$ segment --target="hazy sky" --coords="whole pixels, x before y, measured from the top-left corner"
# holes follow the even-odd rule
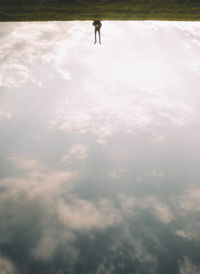
[[[200,142],[200,22],[156,22],[150,21],[102,22],[102,45],[94,44],[94,30],[91,22],[81,22],[0,23],[0,241],[0,274],[110,274],[200,274],[200,168],[199,164]]]

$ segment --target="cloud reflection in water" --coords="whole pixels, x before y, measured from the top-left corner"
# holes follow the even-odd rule
[[[199,273],[200,206],[199,165],[199,131],[200,39],[200,22],[103,22],[102,31],[102,45],[93,46],[93,29],[90,22],[7,23],[1,23],[0,104],[0,143],[1,147],[0,166],[0,268],[3,273],[18,273],[22,274],[43,273],[61,274],[68,273],[182,273]]]

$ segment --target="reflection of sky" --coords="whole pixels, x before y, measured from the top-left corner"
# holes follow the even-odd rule
[[[199,183],[200,121],[199,93],[200,81],[200,22],[138,22],[103,22],[102,30],[102,45],[94,45],[93,28],[90,22],[7,23],[1,23],[0,42],[0,189],[0,273],[35,274],[95,273],[99,274],[132,273],[144,274],[148,273],[177,274],[200,273],[200,187]]]

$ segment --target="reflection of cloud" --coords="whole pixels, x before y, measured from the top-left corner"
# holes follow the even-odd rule
[[[200,268],[194,264],[192,262],[188,257],[184,257],[184,261],[179,263],[179,268],[180,274],[200,274]]]
[[[129,132],[135,128],[141,129],[150,127],[153,125],[162,125],[167,122],[178,125],[183,125],[191,121],[193,112],[192,108],[188,105],[186,103],[180,102],[180,99],[172,102],[169,98],[162,99],[163,95],[161,93],[155,101],[147,94],[143,96],[138,92],[128,92],[122,95],[120,90],[115,90],[115,94],[110,95],[109,92],[103,91],[101,93],[98,97],[96,95],[89,92],[85,92],[85,98],[80,100],[72,97],[73,104],[67,101],[59,107],[55,114],[55,118],[49,122],[50,127],[56,127],[64,131],[80,134],[89,132],[97,136],[97,142],[102,143],[106,143],[110,136],[117,132],[122,128],[124,132]],[[162,141],[163,137],[157,140]]]
[[[1,29],[2,33],[1,42],[1,52],[0,56],[1,60],[0,68],[1,72],[0,79],[0,86],[10,87],[17,87],[28,80],[35,81],[30,69],[32,65],[50,63],[54,60],[58,67],[57,71],[64,79],[69,80],[69,73],[60,68],[58,64],[60,59],[62,59],[63,51],[63,46],[61,42],[65,43],[66,42],[63,38],[63,33],[67,34],[67,38],[70,36],[69,29],[74,23],[69,23],[63,24],[52,22],[39,22],[30,23],[10,23],[11,27],[8,32],[6,25]],[[74,38],[65,48],[65,50],[70,48],[70,47],[74,42]],[[39,86],[42,81],[38,81]]]
[[[67,256],[72,263],[77,259],[78,254],[74,245],[76,238],[74,232],[85,233],[92,231],[94,229],[103,230],[109,227],[113,227],[121,222],[122,218],[119,211],[115,208],[111,201],[105,199],[101,199],[97,202],[91,202],[74,196],[72,181],[76,175],[76,173],[58,171],[50,168],[35,160],[29,160],[22,157],[16,157],[11,159],[18,171],[20,171],[21,175],[0,180],[0,186],[5,189],[0,195],[0,243],[7,242],[10,237],[15,238],[16,231],[21,227],[23,235],[21,239],[23,242],[27,236],[30,242],[30,252],[35,258],[39,258],[45,260],[52,258],[59,248],[63,248],[63,255]],[[76,153],[75,145],[69,151]]]
[[[115,254],[119,254],[119,256],[117,260],[115,260],[114,269],[115,270],[111,273],[117,273],[117,266],[118,266],[122,263],[123,266],[121,266],[124,271],[123,265],[126,268],[126,264],[120,259],[124,257],[126,258],[125,260],[130,262],[130,266],[131,264],[134,267],[137,262],[139,263],[138,268],[138,273],[157,273],[157,268],[158,262],[156,256],[153,255],[155,254],[151,254],[145,244],[144,239],[137,237],[133,237],[130,232],[130,231],[125,230],[124,233],[125,234],[123,239],[127,244],[125,248],[123,248],[122,242],[117,240],[113,246],[112,248]],[[106,260],[104,260],[104,265],[106,262]]]
[[[77,160],[82,161],[87,157],[87,146],[82,145],[80,144],[76,144],[78,145],[74,145],[69,148],[67,154],[63,156],[62,161],[64,161],[64,162],[68,160],[69,161],[74,158]]]
[[[160,221],[167,224],[168,223],[170,223],[174,217],[168,205],[160,201],[160,200],[153,196],[148,196],[144,198],[140,199],[135,196],[128,196],[120,195],[119,199],[120,199],[122,207],[127,213],[131,213],[132,215],[132,211],[135,207],[135,209],[141,208],[139,209],[151,210],[151,213]]]
[[[145,264],[149,267],[148,268],[149,273],[155,273],[157,265],[157,259],[155,255],[149,253],[145,246],[142,240],[138,239],[133,239],[132,236],[129,240],[131,244],[135,250],[136,253],[135,256],[140,262]]]
[[[184,195],[180,198],[179,202],[181,209],[182,207],[183,213],[193,211],[191,212],[199,211],[200,209],[200,189],[193,189],[186,191]]]
[[[175,204],[179,214],[180,221],[182,225],[181,226],[179,225],[175,232],[177,235],[183,238],[186,238],[190,240],[195,240],[199,241],[200,237],[200,224],[198,218],[195,216],[199,216],[200,204],[200,189],[190,189],[186,191],[184,191],[186,192],[177,199],[177,201],[175,198]]]
[[[192,83],[192,72],[189,66],[184,64],[190,64],[197,59],[195,55],[189,56],[183,47],[177,52],[175,48],[179,48],[181,39],[176,38],[176,32],[180,32],[181,37],[186,40],[190,39],[181,30],[185,28],[191,31],[198,28],[192,23],[185,24],[181,22],[143,22],[142,24],[138,22],[105,22],[105,31],[119,29],[113,36],[113,42],[111,41],[102,48],[101,51],[91,51],[91,53],[83,56],[78,55],[79,61],[74,57],[77,68],[81,70],[83,79],[79,75],[73,76],[79,78],[79,83],[73,83],[72,87],[76,92],[68,91],[65,102],[58,105],[55,113],[55,117],[49,121],[50,127],[55,127],[70,132],[82,134],[88,132],[95,135],[98,143],[105,144],[114,133],[118,132],[123,128],[124,132],[130,131],[136,128],[143,129],[148,129],[153,125],[162,126],[167,123],[175,125],[185,125],[191,122],[194,117],[195,109],[191,101],[191,91],[196,89],[197,83],[192,84],[189,92],[184,84],[185,78],[190,79]],[[164,33],[162,37],[166,37],[170,32],[176,39],[169,40],[167,39],[160,40],[160,33],[161,29]],[[117,51],[113,50],[117,41],[121,46]],[[165,137],[159,135],[157,141],[162,142]],[[121,40],[122,32],[127,38]],[[163,46],[170,52],[163,51]],[[118,60],[117,67],[115,61]],[[147,29],[150,30],[147,35]],[[126,48],[125,54],[123,48]]]
[[[14,178],[10,177],[1,180],[1,185],[12,190],[13,189],[20,191],[24,191],[32,197],[39,195],[46,196],[47,199],[49,195],[58,195],[63,187],[64,184],[65,189],[70,187],[71,183],[70,183],[73,178],[78,175],[75,173],[69,172],[56,170],[48,168],[47,166],[35,160],[26,159],[22,157],[16,157],[11,159],[16,167],[20,170],[24,172],[23,176]],[[51,196],[48,198],[50,199],[53,197]]]
[[[177,235],[184,238],[189,238],[190,239],[189,235],[185,232],[182,230],[177,230],[175,231],[176,235]]]
[[[147,204],[145,205],[153,209],[156,216],[161,222],[166,223],[170,223],[173,218],[173,216],[168,206],[165,204],[161,202],[153,197],[148,199],[144,202]]]
[[[166,137],[165,139],[165,136],[159,136],[157,137],[156,138],[157,143],[158,142],[162,142],[165,141]]]
[[[111,274],[115,273],[115,269],[114,264],[112,264],[109,262],[107,258],[103,258],[103,260],[99,265],[97,269],[97,270],[96,274]]]
[[[16,273],[15,270],[15,269],[12,263],[7,258],[3,257],[2,258],[0,254],[0,273],[3,274],[12,274]]]
[[[59,215],[61,220],[66,226],[76,230],[81,230],[79,231],[85,230],[100,229],[104,229],[110,226],[118,224],[121,220],[121,217],[118,211],[113,207],[112,203],[108,200],[100,200],[99,203],[95,204],[85,200],[76,199],[72,199],[71,204],[69,205],[64,203],[64,201],[60,201],[58,209]]]
[[[35,160],[29,160],[23,157],[16,157],[11,159],[17,171],[18,175],[0,180],[0,186],[4,188],[0,195],[0,225],[0,244],[5,244],[11,239],[16,239],[20,230],[20,241],[29,241],[25,251],[32,257],[28,260],[46,261],[51,260],[52,263],[55,257],[59,255],[62,261],[66,262],[68,270],[73,274],[73,265],[78,264],[82,250],[89,248],[86,246],[81,246],[79,241],[81,237],[89,237],[87,241],[93,242],[98,241],[99,235],[106,235],[107,231],[111,231],[112,235],[108,238],[113,240],[107,243],[106,237],[101,240],[106,253],[100,255],[94,273],[121,273],[123,269],[123,264],[132,265],[139,263],[137,267],[138,273],[151,273],[157,273],[158,261],[154,248],[162,248],[159,238],[148,226],[143,219],[141,212],[146,212],[151,214],[151,222],[155,225],[159,223],[161,228],[165,225],[171,224],[176,218],[176,212],[173,212],[170,205],[154,196],[150,195],[139,197],[138,196],[121,194],[119,196],[113,195],[110,199],[99,196],[98,199],[87,199],[81,198],[81,193],[77,192],[76,186],[73,183],[73,179],[76,178],[78,172],[74,173],[67,171],[63,172],[49,167]],[[187,196],[197,201],[198,194],[193,191],[188,191]],[[81,145],[70,147],[69,151],[76,154]],[[151,247],[149,247],[148,240],[155,245],[151,254]],[[182,233],[177,231],[177,235],[184,237],[184,229]],[[155,171],[154,176],[159,176],[160,171]],[[179,269],[185,269],[182,264]],[[138,226],[142,229],[138,233]],[[13,240],[12,245],[15,246],[15,241]],[[96,254],[100,254],[95,250]]]
[[[152,172],[152,176],[155,177],[163,177],[164,175],[164,173],[160,171],[155,170]]]
[[[20,88],[17,95],[10,90],[1,93],[0,117],[2,128],[1,140],[7,140],[2,158],[23,153],[25,157],[14,157],[1,168],[3,179],[0,180],[0,247],[2,254],[0,264],[9,272],[12,267],[12,262],[26,270],[21,274],[33,274],[31,266],[42,264],[41,271],[45,273],[80,273],[83,268],[88,273],[132,273],[134,268],[136,273],[159,273],[158,269],[166,256],[165,250],[173,253],[173,239],[186,243],[200,240],[199,216],[200,198],[199,189],[193,189],[183,192],[187,179],[182,176],[193,169],[187,166],[189,162],[193,163],[198,159],[195,148],[199,133],[191,126],[191,133],[186,134],[191,123],[198,123],[197,92],[199,81],[190,65],[197,55],[185,48],[184,40],[196,51],[199,44],[191,42],[178,28],[179,37],[174,29],[180,23],[168,24],[144,22],[142,28],[139,22],[105,23],[105,42],[98,50],[88,43],[89,32],[85,28],[88,22],[61,23],[51,22],[48,23],[17,23],[7,35],[4,31],[1,38],[2,56],[0,83],[4,86],[9,87],[19,86],[27,80],[36,82],[40,88],[36,89],[29,83]],[[183,273],[192,267],[187,258],[180,268]],[[99,144],[105,144],[110,140],[110,145],[99,146],[87,133],[93,135]],[[196,180],[198,173],[191,178],[191,185]],[[12,118],[11,109],[14,117],[8,124],[4,120]],[[112,39],[107,30],[114,30]],[[169,29],[173,39],[168,39]],[[24,263],[19,262],[23,254]],[[11,131],[13,138],[7,138]],[[180,168],[173,164],[180,162]],[[117,40],[120,46],[116,48]],[[27,99],[30,103],[27,109]],[[184,179],[179,184],[179,178]],[[58,263],[61,269],[56,269]],[[48,121],[51,128],[47,128]]]
[[[45,222],[42,216],[48,212],[48,204],[46,201],[42,201],[39,196],[32,198],[24,197],[24,194],[27,195],[27,192],[25,193],[17,191],[13,186],[13,189],[9,191],[5,191],[0,194],[0,224],[1,222],[0,231],[0,244],[5,243],[4,244],[12,238],[20,227],[23,229],[22,233],[26,233],[35,240],[35,235],[37,235],[39,231],[34,231],[42,228],[41,227]],[[24,230],[29,229],[29,232]]]
[[[12,65],[6,64],[2,64],[4,65],[0,65],[1,72],[2,72],[0,76],[0,86],[14,87],[18,87],[19,86],[23,83],[29,79],[31,79],[31,76],[29,71],[27,67],[23,65],[17,64],[10,64]]]
[[[56,170],[52,170],[43,164],[34,160],[28,160],[22,157],[16,157],[11,159],[15,166],[23,175],[0,180],[0,186],[5,188],[5,191],[0,192],[0,223],[4,225],[1,226],[0,241],[7,241],[11,236],[14,237],[17,228],[22,227],[23,238],[28,233],[28,236],[31,243],[32,239],[36,244],[30,246],[35,257],[46,259],[50,258],[54,253],[58,246],[64,241],[68,242],[68,247],[65,252],[69,252],[74,236],[68,231],[60,229],[57,222],[56,212],[57,204],[60,196],[71,188],[70,184],[76,173],[64,172]],[[24,232],[23,233],[25,227],[28,232]],[[34,238],[37,234],[37,239]]]
[[[52,223],[48,223],[48,224],[39,242],[37,246],[33,249],[32,253],[34,257],[44,260],[48,260],[52,258],[55,254],[57,250],[57,248],[63,248],[63,245],[67,245],[64,248],[63,252],[65,252],[65,256],[68,256],[72,262],[76,261],[78,254],[75,247],[74,248],[75,237],[73,233],[68,230],[64,229],[58,228],[58,223],[55,223],[53,226]]]
[[[112,178],[117,179],[121,177],[121,176],[125,171],[125,170],[120,168],[119,170],[114,170],[109,172],[108,175]]]
[[[12,118],[12,114],[8,111],[4,111],[0,109],[0,121],[5,119],[8,120]]]
[[[28,191],[22,192],[13,187],[11,191],[6,191],[0,194],[0,243],[6,246],[10,241],[12,244],[12,249],[19,245],[17,237],[19,237],[21,242],[26,246],[26,250],[20,250],[20,247],[16,256],[21,256],[18,253],[28,252],[32,257],[46,260],[51,258],[55,253],[57,249],[65,243],[64,254],[68,254],[69,260],[74,261],[76,251],[73,247],[74,235],[68,230],[62,228],[57,221],[56,212],[56,198],[51,194],[43,192],[37,195],[32,196]]]

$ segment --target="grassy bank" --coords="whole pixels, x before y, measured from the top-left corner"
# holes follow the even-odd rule
[[[0,21],[35,21],[58,20],[114,20],[192,20],[190,21],[200,20],[200,0],[92,0],[36,0],[0,0]]]

